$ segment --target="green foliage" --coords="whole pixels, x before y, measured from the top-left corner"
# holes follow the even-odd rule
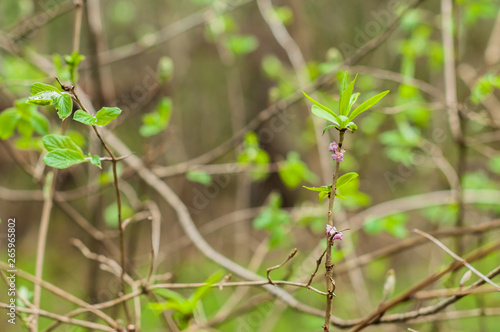
[[[73,103],[71,97],[68,93],[62,92],[60,90],[53,86],[42,83],[34,83],[30,90],[31,95],[25,103],[42,106],[46,106],[55,104],[55,106],[58,111],[58,116],[63,120],[68,117],[72,113],[72,109]]]
[[[171,80],[173,78],[174,74],[174,65],[173,61],[170,57],[166,56],[162,56],[164,57],[161,57],[158,63],[158,78],[159,78],[161,82],[167,82]]]
[[[253,223],[253,227],[257,229],[262,229],[268,231],[270,234],[269,247],[272,248],[281,245],[286,238],[286,228],[290,223],[291,219],[289,215],[286,211],[281,210],[282,201],[280,194],[272,193],[269,198],[269,205],[263,209],[259,216],[254,219]]]
[[[171,114],[172,108],[172,100],[169,98],[162,98],[159,102],[157,107],[155,111],[151,113],[145,114],[142,118],[143,125],[139,129],[140,134],[144,137],[149,137],[157,134],[163,131],[168,125],[170,121]]]
[[[237,159],[238,163],[244,166],[248,166],[252,167],[251,172],[251,176],[254,181],[260,181],[265,180],[268,176],[268,167],[270,160],[268,153],[264,150],[260,148],[259,143],[258,135],[253,132],[248,132],[245,136],[243,144],[244,147],[242,152],[239,155]]]
[[[351,109],[356,102],[360,94],[358,93],[352,94],[357,76],[349,83],[347,83],[348,77],[347,71],[344,75],[340,91],[339,113],[337,113],[313,99],[304,92],[303,93],[307,99],[308,99],[314,104],[311,110],[313,114],[332,123],[332,125],[325,127],[324,131],[330,128],[334,127],[338,130],[349,130],[354,133],[357,129],[357,125],[352,121],[359,115],[372,107],[382,99],[389,92],[388,90],[378,94],[370,98],[357,107],[351,112]]]
[[[16,147],[23,149],[40,149],[37,139],[33,139],[32,135],[35,132],[41,135],[46,135],[49,131],[49,122],[44,115],[37,111],[37,106],[26,104],[24,99],[15,101],[15,107],[4,110],[0,115],[0,139],[5,140],[13,136],[16,129],[20,133],[22,137],[16,141]]]
[[[489,72],[477,80],[472,89],[471,94],[471,99],[473,103],[478,104],[485,100],[489,95],[493,92],[494,88],[500,88],[500,75],[496,75],[492,72]]]
[[[89,162],[97,167],[101,168],[100,157],[91,155],[85,156],[78,144],[73,141],[70,136],[66,136],[51,134],[44,136],[42,140],[43,145],[48,152],[43,159],[44,163],[52,167],[60,169],[68,168],[73,165],[85,162]]]
[[[200,183],[206,186],[211,185],[212,183],[212,178],[210,174],[204,171],[194,170],[189,170],[186,174],[187,179],[191,181]]]
[[[117,118],[121,113],[121,109],[114,107],[104,107],[97,112],[95,116],[93,116],[82,110],[77,110],[73,117],[74,120],[88,125],[93,125],[104,126],[108,124],[113,120]]]
[[[482,19],[490,19],[495,18],[498,10],[498,2],[489,0],[457,0],[457,4],[462,8],[461,13],[463,14],[465,21],[468,26],[472,26]]]
[[[296,151],[292,151],[287,154],[287,158],[285,162],[281,163],[279,169],[278,173],[280,178],[287,188],[294,189],[298,187],[303,181],[312,182],[317,182],[317,176],[313,172],[309,170],[306,163],[305,163],[300,159],[300,155]]]
[[[463,188],[470,189],[485,189],[498,190],[500,186],[497,182],[492,180],[484,171],[477,171],[473,172],[466,173],[463,177],[462,184]]]
[[[258,46],[258,42],[257,38],[251,35],[231,35],[226,38],[225,47],[229,50],[235,55],[244,55],[250,53],[255,50]]]
[[[384,231],[397,238],[404,238],[408,235],[408,231],[406,228],[406,223],[408,220],[408,215],[404,213],[396,213],[384,217],[378,218],[367,218],[363,226],[364,231],[369,234],[378,234]]]
[[[318,200],[321,204],[325,198],[330,197],[332,188],[332,185],[327,185],[329,186],[314,187],[310,187],[304,186],[302,187],[304,188],[311,191],[315,191],[319,192],[318,195]]]
[[[440,224],[453,224],[456,220],[458,213],[458,205],[452,204],[453,205],[437,206],[429,207],[424,209],[419,212],[433,223]]]
[[[165,302],[157,303],[150,303],[150,308],[158,314],[166,310],[170,310],[174,311],[173,318],[180,329],[186,329],[189,325],[189,321],[193,316],[195,310],[201,300],[206,297],[212,288],[212,285],[218,282],[224,274],[220,271],[215,273],[205,281],[205,285],[198,287],[192,295],[188,298],[186,298],[180,294],[171,290],[159,288],[154,289],[154,292],[165,299]]]
[[[77,50],[70,55],[68,55],[64,56],[64,60],[67,66],[67,69],[69,73],[70,79],[73,85],[76,85],[77,82],[79,77],[77,69],[79,65],[85,58],[86,57],[82,55],[81,56]]]
[[[87,161],[81,149],[73,142],[69,136],[53,135],[47,135],[43,137],[43,144],[48,153],[44,156],[43,161],[49,166],[60,169],[64,169],[73,165]]]
[[[113,202],[105,208],[103,215],[105,223],[109,227],[113,229],[118,229],[119,225],[117,210],[118,211],[117,203]],[[124,202],[122,200],[121,209],[121,213],[122,221],[126,219],[131,218],[135,213],[134,209]]]
[[[354,172],[350,172],[341,176],[337,179],[336,184],[335,196],[341,199],[345,199],[345,196],[340,193],[340,188],[344,187],[350,183],[358,178],[358,174]],[[330,197],[332,189],[332,184],[327,186],[315,187],[310,187],[302,186],[306,189],[319,192],[318,195],[318,199],[320,203],[326,198]]]
[[[287,6],[282,6],[278,7],[274,7],[274,19],[279,21],[285,25],[290,25],[293,21],[293,11]]]

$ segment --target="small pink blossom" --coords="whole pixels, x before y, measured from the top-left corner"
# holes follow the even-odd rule
[[[333,152],[337,150],[339,147],[338,145],[334,140],[331,144],[330,142],[329,148],[329,152]]]
[[[334,161],[339,162],[343,161],[345,150],[340,148],[339,144],[337,142],[333,141],[334,142],[330,143],[329,150],[329,152],[333,152],[332,157]]]
[[[338,231],[337,231],[336,227],[333,227],[327,224],[326,227],[326,234],[328,238],[332,238],[331,239],[332,244],[334,240],[343,240],[343,233]]]

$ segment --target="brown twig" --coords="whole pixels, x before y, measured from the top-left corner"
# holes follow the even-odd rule
[[[468,262],[452,251],[441,242],[431,235],[427,233],[417,229],[412,230],[418,234],[425,237],[433,242],[450,255],[455,259],[460,262],[464,265],[471,271],[482,279],[486,282],[493,286],[499,291],[500,291],[500,287],[481,273],[476,269],[468,263]]]
[[[332,244],[331,237],[326,238],[327,243],[325,265],[326,272],[325,273],[327,291],[328,295],[326,300],[325,317],[325,321],[322,329],[326,332],[330,331],[332,304],[333,306],[333,300],[335,288],[335,281],[333,278],[333,267],[334,265],[332,260],[331,253]],[[332,180],[332,187],[331,192],[329,198],[329,204],[327,218],[329,226],[334,226],[333,208],[336,195],[336,182],[340,175],[340,163],[336,162],[335,172],[334,172]],[[345,130],[340,130],[339,135],[338,148],[341,149],[344,141]]]
[[[267,268],[267,278],[270,284],[274,284],[270,277],[270,272],[276,269],[278,269],[284,265],[291,259],[294,257],[298,250],[296,247],[281,264],[276,265],[272,267]]]

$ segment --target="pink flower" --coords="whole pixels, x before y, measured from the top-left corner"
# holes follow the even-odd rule
[[[334,140],[331,144],[330,142],[329,148],[329,152],[333,152],[337,150],[339,148],[337,143]]]
[[[339,162],[343,161],[344,155],[345,150],[338,151],[338,150],[333,154],[332,155],[333,160]]]
[[[329,148],[329,152],[333,152],[332,157],[334,160],[335,161],[339,162],[343,161],[345,150],[340,148],[337,142],[333,141],[330,145]]]
[[[327,224],[326,227],[326,234],[329,239],[330,237],[333,244],[334,240],[343,240],[343,233],[338,231],[337,231],[336,227],[333,227]]]

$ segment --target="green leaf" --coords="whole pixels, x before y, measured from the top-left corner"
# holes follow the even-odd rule
[[[347,127],[352,133],[356,132],[358,128],[356,124],[354,122],[350,122],[346,125],[346,129]]]
[[[82,110],[77,110],[74,114],[73,118],[75,121],[80,122],[87,125],[94,125],[97,123],[97,119],[93,116]]]
[[[332,193],[323,191],[319,193],[318,194],[318,199],[321,204],[322,202],[325,198],[330,197],[328,196]]]
[[[347,124],[349,123],[349,119],[348,117],[343,115],[339,115],[339,119],[340,121],[339,125],[340,129],[342,129],[346,128]]]
[[[96,166],[100,168],[102,168],[100,157],[97,155],[93,155],[95,156],[91,156],[89,160],[91,164]]]
[[[210,174],[204,171],[190,170],[186,173],[186,175],[187,179],[191,181],[200,183],[206,186],[212,184],[212,178]]]
[[[344,116],[348,115],[349,111],[349,106],[354,87],[355,82],[357,77],[357,75],[356,75],[353,81],[350,82],[345,89],[342,94],[340,102],[339,111],[339,115],[344,115]]]
[[[327,130],[334,127],[338,127],[338,123],[337,125],[329,125],[324,128],[322,133],[324,136],[324,134],[326,131]]]
[[[293,189],[300,185],[303,180],[310,182],[314,182],[317,178],[315,174],[310,171],[307,166],[304,162],[300,160],[300,156],[297,152],[291,151],[293,152],[288,153],[286,162],[280,165],[280,168],[278,172],[279,176],[282,181],[288,188]]]
[[[78,71],[77,69],[81,61],[82,61],[86,58],[82,54],[81,56],[77,50],[70,55],[65,55],[64,60],[68,66],[68,70],[70,74],[70,79],[73,85],[76,85],[79,75],[78,76]]]
[[[338,115],[333,111],[327,107],[321,104],[309,96],[303,91],[302,91],[305,97],[308,99],[314,104],[325,111],[330,114],[334,117],[338,117]]]
[[[350,98],[349,105],[349,106],[348,110],[350,111],[352,107],[355,103],[360,95],[360,93],[354,93],[356,94],[352,94]]]
[[[387,94],[389,93],[389,90],[383,92],[378,94],[364,102],[355,109],[349,116],[349,120],[351,121],[360,114],[373,106],[379,101]]]
[[[169,81],[173,78],[174,72],[174,65],[173,61],[170,57],[166,56],[162,56],[164,57],[161,57],[158,63],[158,76],[161,82],[165,82]]]
[[[335,198],[336,197],[340,199],[344,200],[347,198],[343,195],[342,195],[338,189],[338,187],[335,194]]]
[[[77,152],[84,158],[83,154],[79,146],[75,143],[73,141],[69,136],[65,136],[59,135],[51,134],[43,137],[43,144],[45,148],[50,152],[59,149],[66,149],[71,150]]]
[[[71,96],[69,94],[63,93],[56,101],[56,109],[58,110],[58,114],[59,118],[63,120],[70,116],[72,112],[72,109],[73,105]]]
[[[183,297],[183,296],[176,292],[172,291],[168,289],[159,288],[155,288],[154,290],[153,288],[153,292],[159,295],[165,299],[168,300],[178,303],[181,303],[187,300]]]
[[[311,110],[313,114],[328,121],[333,123],[335,127],[339,127],[341,122],[338,116],[335,113],[335,117],[323,109],[319,107],[316,105],[312,105],[312,106]]]
[[[206,284],[197,288],[193,295],[187,300],[191,302],[193,309],[195,308],[198,301],[199,301],[207,295],[213,287],[211,286],[221,280],[224,274],[220,271],[213,273],[205,282]]]
[[[251,35],[231,35],[226,39],[225,44],[226,48],[233,52],[236,55],[242,55],[247,54],[255,50],[258,46],[258,39]]]
[[[1,113],[0,116],[0,139],[4,140],[12,136],[16,127],[17,124],[21,117],[17,111],[13,108],[9,108]]]
[[[339,177],[336,183],[336,188],[338,189],[357,178],[359,176],[357,173],[353,172],[349,172]]]
[[[97,123],[95,123],[99,126],[104,126],[108,124],[113,120],[117,118],[121,113],[122,111],[120,108],[116,107],[104,107],[96,113],[95,118],[97,119]]]
[[[33,128],[30,121],[26,120],[25,118],[21,118],[18,122],[17,125],[17,129],[19,132],[23,137],[23,138],[27,139],[31,138],[31,137],[33,133]]]
[[[59,89],[53,86],[47,84],[41,83],[33,83],[30,89],[30,93],[32,96],[36,95],[41,92],[50,91],[56,92],[59,94],[61,93]]]
[[[303,188],[304,188],[311,191],[324,192],[330,192],[331,190],[330,186],[315,187],[311,187],[303,186]]]
[[[86,161],[84,158],[82,153],[74,150],[66,149],[56,149],[46,154],[43,160],[45,164],[52,167],[60,169],[64,169],[76,164],[81,163]]]
[[[345,71],[343,77],[340,89],[339,98],[339,106],[342,102],[342,96],[343,96],[345,91],[347,87],[348,73],[349,72]]]
[[[42,91],[33,96],[29,97],[26,103],[31,104],[43,106],[47,106],[56,103],[59,99],[61,95],[61,93],[60,92],[52,91]]]
[[[44,135],[48,134],[49,130],[49,122],[46,117],[35,110],[36,111],[32,112],[29,120],[34,130],[39,134]]]

